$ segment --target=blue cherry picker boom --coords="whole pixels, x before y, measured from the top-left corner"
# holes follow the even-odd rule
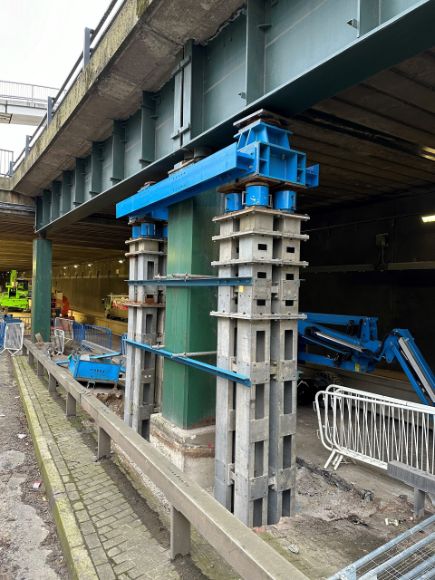
[[[397,328],[392,330],[382,342],[378,337],[378,319],[374,317],[312,313],[307,313],[306,318],[298,322],[299,338],[299,361],[347,371],[371,373],[381,362],[391,363],[397,361],[406,375],[422,403],[435,406],[435,377],[409,330]]]

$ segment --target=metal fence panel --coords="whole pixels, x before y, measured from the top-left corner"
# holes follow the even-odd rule
[[[64,354],[65,346],[65,333],[62,329],[56,328],[54,330],[53,343],[56,354]]]
[[[322,443],[330,452],[325,468],[331,464],[336,470],[344,457],[352,458],[387,470],[387,462],[396,461],[435,475],[435,441],[434,437],[435,419],[435,408],[428,406],[347,388],[331,384],[325,391],[317,393],[315,403],[319,425],[319,432]]]
[[[95,325],[85,324],[84,327],[85,335],[84,340],[88,341],[106,348],[111,349],[112,347],[112,331],[107,328]]]
[[[24,338],[24,324],[21,322],[7,322],[5,326],[3,344],[2,351],[1,349],[0,354],[7,350],[13,354],[13,355],[18,353],[22,350]]]

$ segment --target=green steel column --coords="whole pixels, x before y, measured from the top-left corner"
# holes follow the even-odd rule
[[[50,240],[40,238],[33,241],[33,256],[32,279],[32,338],[36,333],[40,333],[45,341],[50,341],[51,294],[52,274],[52,245]]]
[[[169,211],[168,256],[167,269],[168,273],[215,274],[210,264],[216,257],[216,249],[211,237],[216,233],[212,218],[222,212],[221,205],[223,196],[213,191],[172,206]],[[167,288],[166,301],[165,342],[166,348],[173,352],[192,352],[216,350],[216,321],[208,314],[216,308],[217,291],[212,288]],[[215,409],[215,377],[165,359],[164,368],[164,381],[162,397],[162,413],[165,418],[181,428],[191,428],[214,423]],[[200,357],[202,361],[215,364],[215,357]]]

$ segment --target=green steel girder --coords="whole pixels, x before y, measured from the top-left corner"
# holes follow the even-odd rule
[[[316,0],[292,2],[265,0],[248,0],[246,12],[227,25],[207,46],[186,45],[178,67],[173,76],[157,95],[145,93],[140,111],[125,122],[124,140],[122,136],[122,123],[115,121],[112,136],[105,143],[93,143],[91,153],[85,163],[90,175],[85,177],[83,203],[68,191],[59,212],[55,191],[57,186],[53,182],[50,214],[44,207],[49,201],[45,196],[39,207],[38,230],[61,227],[103,210],[137,191],[145,182],[160,179],[184,156],[186,148],[219,148],[231,142],[234,131],[233,122],[261,107],[288,116],[292,116],[341,91],[434,45],[435,2],[431,0]],[[311,50],[305,50],[308,41]],[[382,22],[388,16],[390,20]]]
[[[51,241],[42,238],[33,240],[33,257],[32,280],[32,338],[39,332],[42,336],[44,341],[50,341],[51,299],[52,269],[52,248]]]

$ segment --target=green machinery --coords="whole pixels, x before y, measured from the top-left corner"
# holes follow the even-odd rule
[[[16,270],[11,270],[10,274],[9,283],[6,284],[6,291],[0,294],[0,308],[9,310],[10,311],[15,310],[26,311],[30,309],[30,299],[31,295],[29,287],[29,281],[25,279],[20,279]]]

